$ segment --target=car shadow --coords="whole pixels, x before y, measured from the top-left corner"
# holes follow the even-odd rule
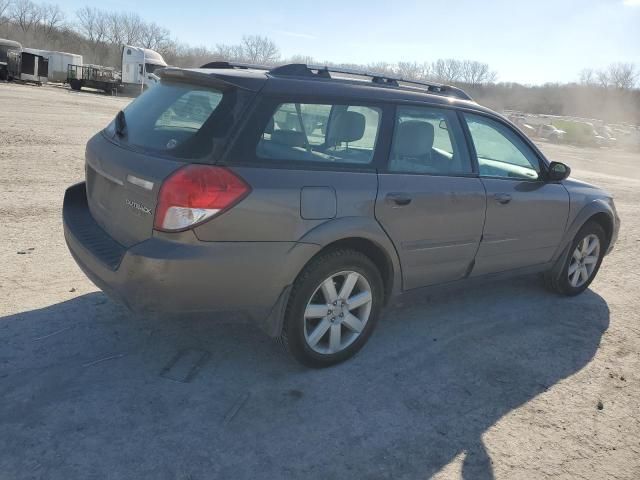
[[[491,461],[481,435],[504,416],[584,367],[593,357],[609,322],[609,309],[603,298],[589,290],[577,297],[563,298],[546,292],[535,278],[451,290],[387,309],[371,341],[357,357],[339,366],[319,371],[301,368],[274,342],[237,315],[213,315],[208,318],[151,318],[136,316],[108,300],[102,293],[93,293],[44,308],[0,318],[0,471],[12,478],[155,478],[162,479],[239,478],[429,478],[463,453],[463,479],[493,479]]]

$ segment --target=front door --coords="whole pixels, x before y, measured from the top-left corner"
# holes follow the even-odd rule
[[[568,191],[559,183],[545,182],[541,177],[541,163],[537,153],[509,125],[485,116],[465,113],[464,117],[471,136],[477,157],[480,177],[487,193],[487,208],[484,232],[476,258],[472,276],[543,264],[550,261],[563,236],[568,218],[569,204]]]
[[[460,279],[467,274],[471,266],[481,238],[486,206],[484,186],[474,172],[457,116],[452,110],[427,107],[397,107],[393,140],[388,166],[379,176],[379,184],[375,210],[377,219],[391,238],[399,255],[403,277],[403,289],[408,289]]]

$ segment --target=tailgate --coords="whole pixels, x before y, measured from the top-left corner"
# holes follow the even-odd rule
[[[162,182],[169,174],[184,164],[179,161],[147,156],[118,146],[108,140],[101,134],[97,134],[87,143],[86,156],[86,188],[88,205],[94,220],[115,240],[126,248],[151,237],[152,233],[156,203],[159,189]]]

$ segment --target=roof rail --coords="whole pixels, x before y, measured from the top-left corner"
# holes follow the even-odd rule
[[[323,65],[289,64],[273,67],[268,66],[222,61],[215,61],[206,64],[199,68],[212,69],[251,69],[264,70],[275,76],[299,76],[331,79],[331,73],[369,77],[374,84],[423,90],[432,93],[468,100],[473,100],[464,90],[453,86],[430,82],[412,80],[376,72]]]
[[[270,74],[278,76],[313,76],[323,78],[332,78],[330,74],[335,73],[348,75],[370,77],[372,82],[381,85],[410,88],[415,85],[421,90],[426,90],[430,93],[440,94],[466,100],[472,100],[472,97],[468,95],[465,91],[457,87],[431,82],[412,80],[372,71],[335,67],[324,65],[288,64],[269,69]]]

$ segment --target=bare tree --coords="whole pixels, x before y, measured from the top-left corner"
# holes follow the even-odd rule
[[[392,75],[395,73],[393,65],[387,62],[377,62],[373,63],[367,64],[365,69],[371,72],[379,73],[388,75]],[[343,65],[346,67],[357,69],[362,69],[362,66],[356,65],[350,64],[352,65]]]
[[[580,84],[588,86],[593,86],[597,84],[596,76],[596,72],[591,68],[584,68],[580,73]]]
[[[275,43],[271,40],[269,38],[258,35],[243,36],[242,42],[243,52],[248,62],[253,63],[268,64],[272,64],[276,62],[280,56],[279,50]]]
[[[601,87],[605,88],[609,86],[610,79],[609,77],[609,73],[604,70],[600,70],[596,72],[596,76],[597,82]]]
[[[113,12],[108,14],[106,20],[105,18],[105,23],[107,27],[106,36],[106,41],[113,45],[120,45],[124,43],[124,29],[122,15],[118,13]]]
[[[166,46],[170,39],[170,31],[166,28],[158,26],[155,22],[150,23],[142,23],[140,31],[140,43],[143,47],[155,50],[161,50]]]
[[[636,82],[638,75],[634,65],[630,63],[613,63],[608,68],[608,74],[609,84],[616,89],[625,90],[629,90],[633,88]]]
[[[141,39],[141,34],[144,27],[144,23],[139,15],[134,13],[130,13],[126,14],[121,14],[121,23],[123,30],[123,43],[129,45],[135,45],[139,43]]]
[[[0,0],[0,26],[1,26],[9,22],[9,16],[8,18],[9,8],[11,4],[11,0]]]
[[[217,44],[213,55],[214,59],[220,60],[242,62],[249,62],[250,60],[246,57],[244,49],[242,45],[237,45]]]
[[[285,62],[287,63],[302,64],[309,65],[318,64],[312,56],[302,55],[294,55]]]
[[[462,62],[454,59],[439,59],[432,63],[431,70],[432,75],[437,81],[447,83],[454,83],[461,80],[462,68]]]
[[[465,60],[460,63],[460,78],[463,82],[473,86],[477,86],[495,81],[496,73],[490,70],[490,68],[488,64],[476,61],[469,60]]]
[[[9,15],[10,20],[17,24],[22,31],[26,33],[33,29],[37,25],[40,20],[40,14],[41,16],[40,8],[30,0],[13,0],[10,6]]]
[[[409,80],[424,80],[428,76],[430,68],[428,64],[424,63],[412,62],[400,61],[402,62],[398,62],[396,69],[397,74],[402,78]]]
[[[100,28],[101,23],[104,27],[105,22],[100,20],[106,16],[99,10],[92,7],[86,6],[76,11],[76,16],[78,20],[77,26],[79,33],[93,43],[96,43],[104,41],[106,34],[106,28]]]
[[[39,24],[40,28],[46,37],[50,37],[54,32],[63,28],[66,18],[64,13],[58,4],[43,4],[39,7],[40,11],[40,17]]]

